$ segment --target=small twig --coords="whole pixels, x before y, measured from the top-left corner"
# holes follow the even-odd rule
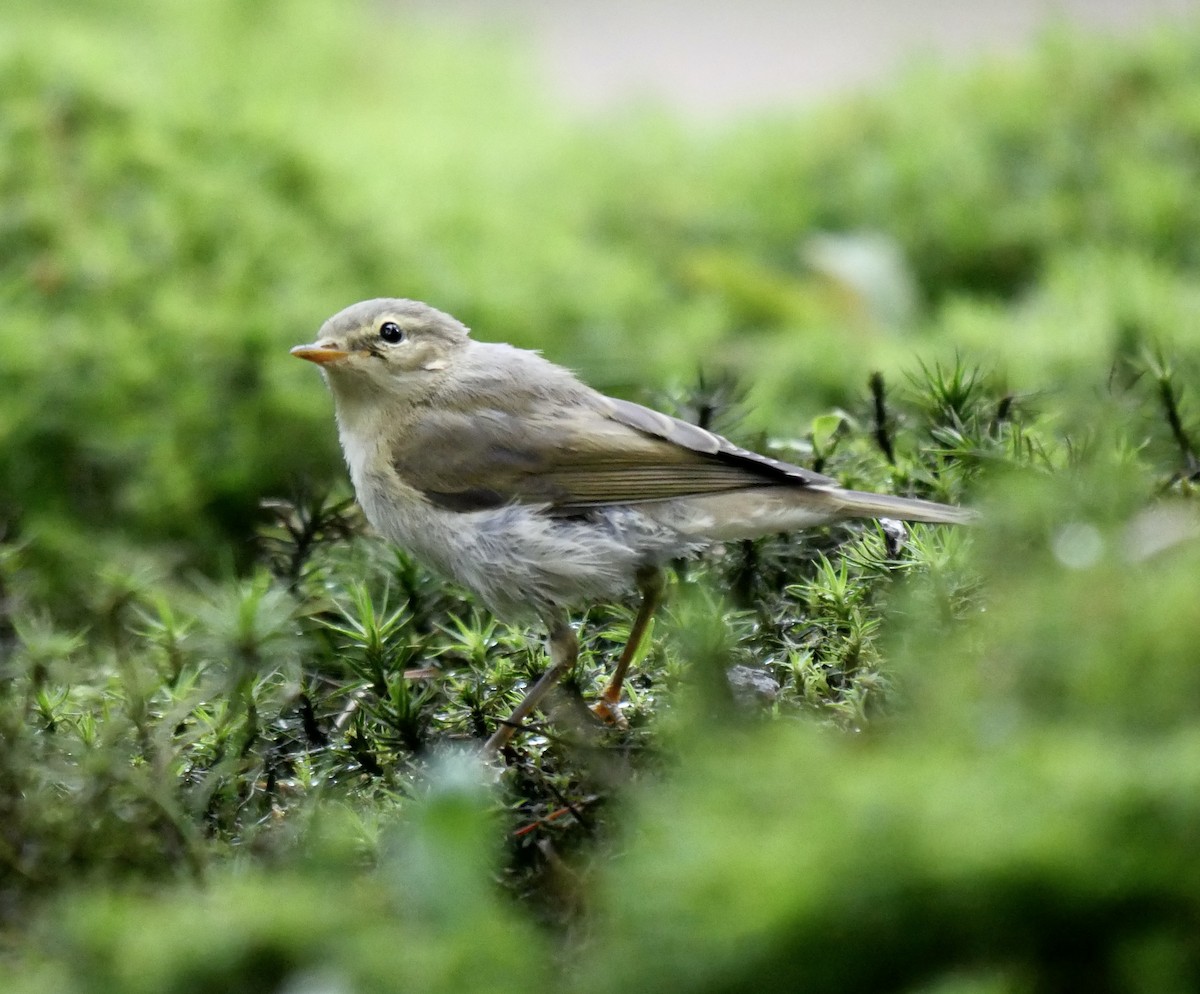
[[[1164,370],[1157,377],[1159,397],[1164,409],[1171,432],[1184,460],[1186,470],[1183,475],[1190,478],[1200,472],[1200,461],[1197,457],[1197,451],[1184,429],[1179,410],[1179,398],[1176,394],[1169,373]]]
[[[347,736],[346,744],[364,772],[371,776],[382,776],[384,771],[374,754],[361,739],[358,734],[352,734]]]
[[[513,838],[519,838],[531,833],[540,827],[547,825],[566,815],[575,813],[575,809],[570,806],[562,807],[541,818],[529,823],[513,831]]]
[[[321,543],[347,538],[354,530],[347,518],[347,512],[354,502],[352,498],[330,503],[328,495],[312,496],[304,484],[298,484],[291,499],[268,498],[260,502],[261,508],[273,515],[277,527],[283,531],[286,537],[267,536],[263,539],[267,552],[274,557],[273,571],[288,582],[289,587],[294,590],[298,587],[306,564]]]
[[[302,692],[299,696],[298,709],[303,729],[310,745],[319,748],[328,745],[328,737],[320,727],[310,698],[307,693]]]
[[[517,829],[513,833],[514,839],[522,837],[569,814],[574,816],[577,821],[589,833],[593,831],[593,826],[583,816],[581,805],[592,805],[601,800],[600,794],[587,797],[576,803],[568,802],[551,784],[545,784],[563,806]]]
[[[873,437],[890,465],[895,466],[894,448],[889,428],[889,420],[886,407],[884,378],[880,372],[873,372],[868,379],[873,401]]]
[[[1015,399],[1013,393],[1007,393],[1002,397],[997,406],[992,422],[992,429],[998,428],[1002,424],[1011,420],[1013,407]]]

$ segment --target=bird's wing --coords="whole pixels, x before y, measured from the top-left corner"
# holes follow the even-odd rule
[[[606,413],[609,418],[648,436],[662,440],[693,454],[717,460],[721,465],[740,469],[746,476],[745,486],[760,486],[774,483],[795,486],[838,486],[836,479],[737,446],[721,436],[692,424],[631,402],[598,395],[608,408]]]
[[[542,504],[562,513],[598,506],[633,503],[772,485],[829,487],[834,480],[739,448],[718,435],[638,405],[585,390],[565,404],[535,397],[501,409],[482,405],[470,410],[435,410],[430,408],[394,447],[394,465],[401,477],[433,502],[450,510],[478,510],[514,502]]]

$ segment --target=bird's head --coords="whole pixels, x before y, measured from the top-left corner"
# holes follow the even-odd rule
[[[381,298],[353,304],[324,322],[314,343],[293,347],[291,354],[320,365],[337,400],[383,394],[417,400],[451,367],[457,354],[469,345],[468,329],[451,316],[416,300]]]

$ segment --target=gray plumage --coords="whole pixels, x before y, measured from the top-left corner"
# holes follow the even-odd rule
[[[627,643],[595,711],[617,721],[623,679],[662,595],[661,564],[715,541],[753,537],[804,528],[850,517],[886,517],[928,522],[963,523],[971,512],[927,501],[847,490],[828,477],[741,448],[711,432],[632,403],[604,396],[534,352],[472,340],[463,324],[443,312],[412,300],[376,299],[353,305],[326,321],[316,342],[291,351],[320,365],[333,394],[340,439],[359,502],[370,522],[382,535],[475,592],[495,613],[508,617],[537,614],[547,623],[552,664],[484,746],[489,752],[501,748],[577,658],[577,643],[566,614],[571,607],[621,598],[636,588],[643,597]]]
[[[334,397],[341,442],[360,503],[378,532],[477,593],[494,612],[510,617],[619,598],[633,590],[636,572],[716,541],[789,531],[849,517],[877,516],[929,522],[964,522],[969,512],[932,502],[845,490],[829,477],[742,449],[716,434],[633,403],[604,396],[534,352],[474,340],[456,319],[420,302],[380,298],[353,305],[324,323],[314,347],[346,356],[321,363]],[[379,329],[388,322],[399,327],[402,341],[384,342]]]

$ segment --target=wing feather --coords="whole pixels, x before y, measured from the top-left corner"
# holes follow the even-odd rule
[[[463,410],[463,393],[453,411],[430,406],[394,446],[394,466],[402,478],[439,506],[468,512],[515,502],[541,504],[563,513],[591,507],[642,502],[767,486],[830,486],[835,480],[740,448],[717,434],[630,402],[607,397],[580,385],[578,394],[566,399],[529,392],[521,398],[505,395],[505,408],[483,405]]]

